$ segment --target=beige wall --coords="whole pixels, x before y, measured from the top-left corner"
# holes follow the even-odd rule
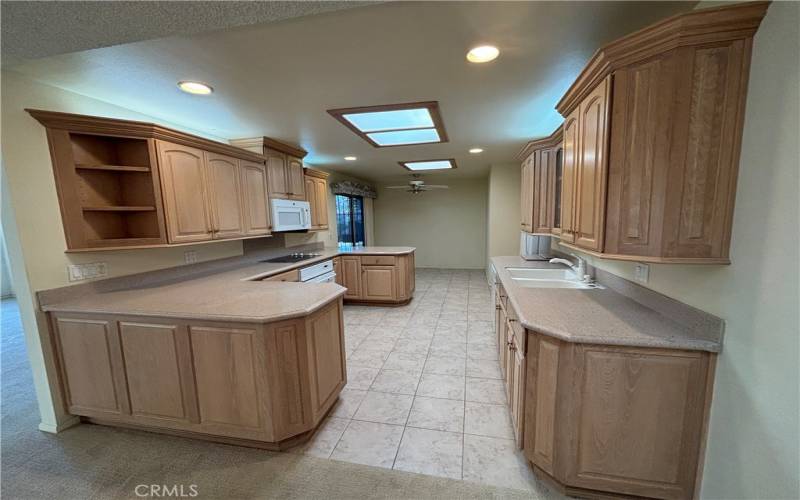
[[[416,195],[400,190],[391,190],[379,185],[378,197],[374,202],[376,245],[400,245],[416,247],[416,267],[461,268],[485,268],[486,259],[487,178],[457,180],[444,174],[443,176],[426,176],[425,180],[430,184],[446,184],[450,188],[446,190],[436,190]],[[400,185],[396,182],[390,185]]]
[[[28,80],[12,72],[2,71],[2,139],[3,227],[10,259],[12,279],[18,299],[42,417],[42,429],[55,430],[59,416],[48,382],[52,374],[45,362],[49,357],[48,346],[40,332],[44,319],[36,314],[33,293],[39,290],[68,285],[67,264],[106,261],[109,277],[175,266],[184,264],[184,251],[195,250],[202,261],[242,254],[242,244],[238,241],[160,249],[64,254],[65,242],[47,142],[44,128],[25,112],[24,107],[121,118],[154,121],[150,117],[106,103]],[[211,135],[190,131],[214,139]]]
[[[519,255],[520,224],[520,206],[521,200],[520,193],[521,171],[520,163],[515,162],[510,164],[491,165],[488,183],[487,238],[487,269],[489,258],[497,256]]]
[[[709,499],[800,498],[800,406],[797,387],[800,382],[800,269],[798,265],[800,162],[798,118],[800,114],[800,67],[798,63],[800,3],[774,2],[755,37],[732,236],[731,266],[710,266],[651,265],[648,287],[719,316],[726,320],[726,334],[717,369],[702,495]],[[588,258],[594,265],[632,280],[633,263]]]

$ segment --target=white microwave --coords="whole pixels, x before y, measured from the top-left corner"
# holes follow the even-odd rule
[[[274,232],[289,231],[306,230],[310,228],[311,224],[310,203],[306,201],[297,201],[282,199],[271,199],[271,212]]]

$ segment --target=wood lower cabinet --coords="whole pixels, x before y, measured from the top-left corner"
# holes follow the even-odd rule
[[[288,271],[263,278],[262,282],[263,281],[268,281],[291,282],[296,282],[300,281],[299,269],[293,269]]]
[[[526,378],[524,453],[535,467],[555,480],[569,493],[581,496],[598,496],[598,492],[657,498],[691,498],[696,494],[698,470],[713,376],[714,357],[711,353],[662,349],[571,344],[529,331]]]
[[[344,286],[344,281],[342,267],[342,258],[337,256],[333,260],[333,268],[335,275],[335,282],[341,286]]]
[[[380,303],[395,304],[408,302],[413,296],[415,285],[415,273],[414,252],[402,255],[341,255],[341,267],[342,285],[348,289],[345,295],[346,300],[369,303]],[[337,270],[337,279],[340,274]]]
[[[664,20],[600,48],[556,107],[565,119],[561,222],[561,242],[604,258],[663,263],[728,263],[743,122],[753,38],[770,3],[751,2],[687,12]]]
[[[397,299],[397,270],[395,266],[379,266],[373,265],[367,266],[362,264],[362,277],[361,281],[362,287],[362,300],[377,301],[393,301]]]
[[[327,230],[329,226],[328,221],[328,194],[327,173],[312,169],[305,169],[305,192],[307,200],[310,204],[311,216],[311,226],[310,230]]]
[[[342,302],[339,298],[304,318],[265,324],[198,321],[116,315],[51,313],[55,342],[68,411],[101,423],[136,426],[170,432],[187,433],[201,438],[221,440],[232,439],[234,443],[280,449],[306,436],[318,425],[335,402],[346,381],[342,313]]]
[[[348,290],[345,294],[345,299],[353,299],[357,300],[362,297],[361,276],[361,261],[359,256],[346,256],[341,257],[341,271],[343,286]]]

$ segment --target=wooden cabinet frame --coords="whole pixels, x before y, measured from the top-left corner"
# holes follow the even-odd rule
[[[339,298],[303,318],[267,323],[227,322],[100,314],[48,313],[53,326],[54,344],[68,411],[98,423],[142,428],[224,442],[275,449],[284,449],[308,438],[334,404],[346,381],[342,299]]]
[[[556,185],[557,169],[564,167],[557,164],[563,147],[563,130],[561,126],[549,136],[542,139],[531,141],[518,153],[517,157],[523,160],[521,183],[522,230],[533,234],[548,235],[556,231],[556,211],[560,209],[556,201]]]
[[[752,2],[688,12],[663,20],[600,48],[556,107],[564,118],[564,181],[562,191],[562,244],[603,258],[662,263],[729,264],[732,220],[753,37],[770,3]]]
[[[344,299],[351,302],[394,305],[406,303],[412,299],[415,288],[415,268],[414,251],[408,254],[396,255],[357,255],[345,254],[336,258],[341,260],[335,264],[341,271],[337,270],[337,283],[341,278],[341,284],[348,289]]]

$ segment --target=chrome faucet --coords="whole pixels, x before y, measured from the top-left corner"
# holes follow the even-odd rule
[[[549,260],[550,263],[557,263],[564,264],[571,268],[578,278],[579,280],[584,281],[586,280],[586,262],[584,259],[573,253],[572,256],[576,258],[576,264],[573,264],[570,260],[566,259],[558,258],[554,258]]]

